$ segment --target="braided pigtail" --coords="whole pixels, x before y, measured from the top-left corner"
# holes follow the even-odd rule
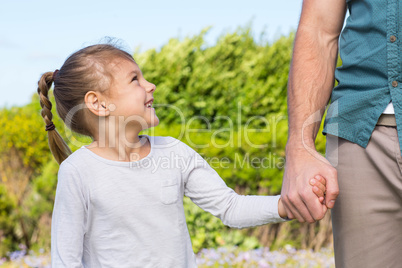
[[[46,130],[48,134],[49,147],[56,161],[60,164],[72,153],[70,149],[58,132],[55,128],[55,126],[52,121],[53,117],[51,110],[52,108],[52,104],[48,97],[48,93],[50,89],[55,77],[57,73],[57,69],[54,73],[50,72],[47,72],[43,74],[38,83],[38,92],[40,99],[40,104],[42,108],[41,114],[46,124]]]

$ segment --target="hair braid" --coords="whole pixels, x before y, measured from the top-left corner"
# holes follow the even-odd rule
[[[49,145],[51,151],[54,157],[59,164],[65,160],[71,153],[70,149],[58,132],[54,127],[53,120],[53,115],[51,111],[52,107],[52,104],[48,97],[48,93],[50,89],[53,82],[53,72],[47,72],[43,74],[38,83],[38,94],[40,98],[40,104],[42,108],[41,114],[46,124],[46,129],[48,133],[48,137]]]

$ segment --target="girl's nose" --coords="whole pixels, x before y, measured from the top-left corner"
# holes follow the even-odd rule
[[[156,88],[155,84],[148,82],[149,85],[147,87],[147,92],[152,93],[156,90]]]

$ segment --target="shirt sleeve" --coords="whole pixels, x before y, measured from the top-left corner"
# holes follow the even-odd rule
[[[83,267],[82,261],[84,237],[86,228],[87,214],[87,204],[81,180],[77,171],[73,165],[63,162],[60,167],[58,174],[58,180],[52,218],[51,235],[51,257],[52,267],[58,268],[63,267],[74,268]]]
[[[189,197],[194,203],[204,210],[221,219],[224,224],[236,228],[243,228],[256,226],[271,223],[283,222],[287,220],[280,217],[278,213],[278,206],[279,196],[248,196],[238,195],[235,191],[228,187],[217,173],[199,154],[189,147],[185,145],[191,158],[186,168],[185,175],[185,195]]]

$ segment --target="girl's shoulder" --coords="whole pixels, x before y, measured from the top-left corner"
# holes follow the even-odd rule
[[[178,146],[182,146],[183,142],[178,139],[175,138],[170,136],[156,136],[142,135],[147,137],[149,137],[148,138],[153,146],[155,147],[153,148],[170,148]]]
[[[189,146],[185,143],[180,140],[170,136],[150,136],[146,135],[149,139],[151,144],[151,148],[154,150],[161,150],[172,151],[183,154],[193,154],[194,150]]]
[[[87,150],[84,145],[82,147],[76,150],[70,155],[60,164],[60,168],[62,168],[64,166],[72,166],[77,169],[83,165],[87,164],[86,163],[87,155],[88,148]]]

